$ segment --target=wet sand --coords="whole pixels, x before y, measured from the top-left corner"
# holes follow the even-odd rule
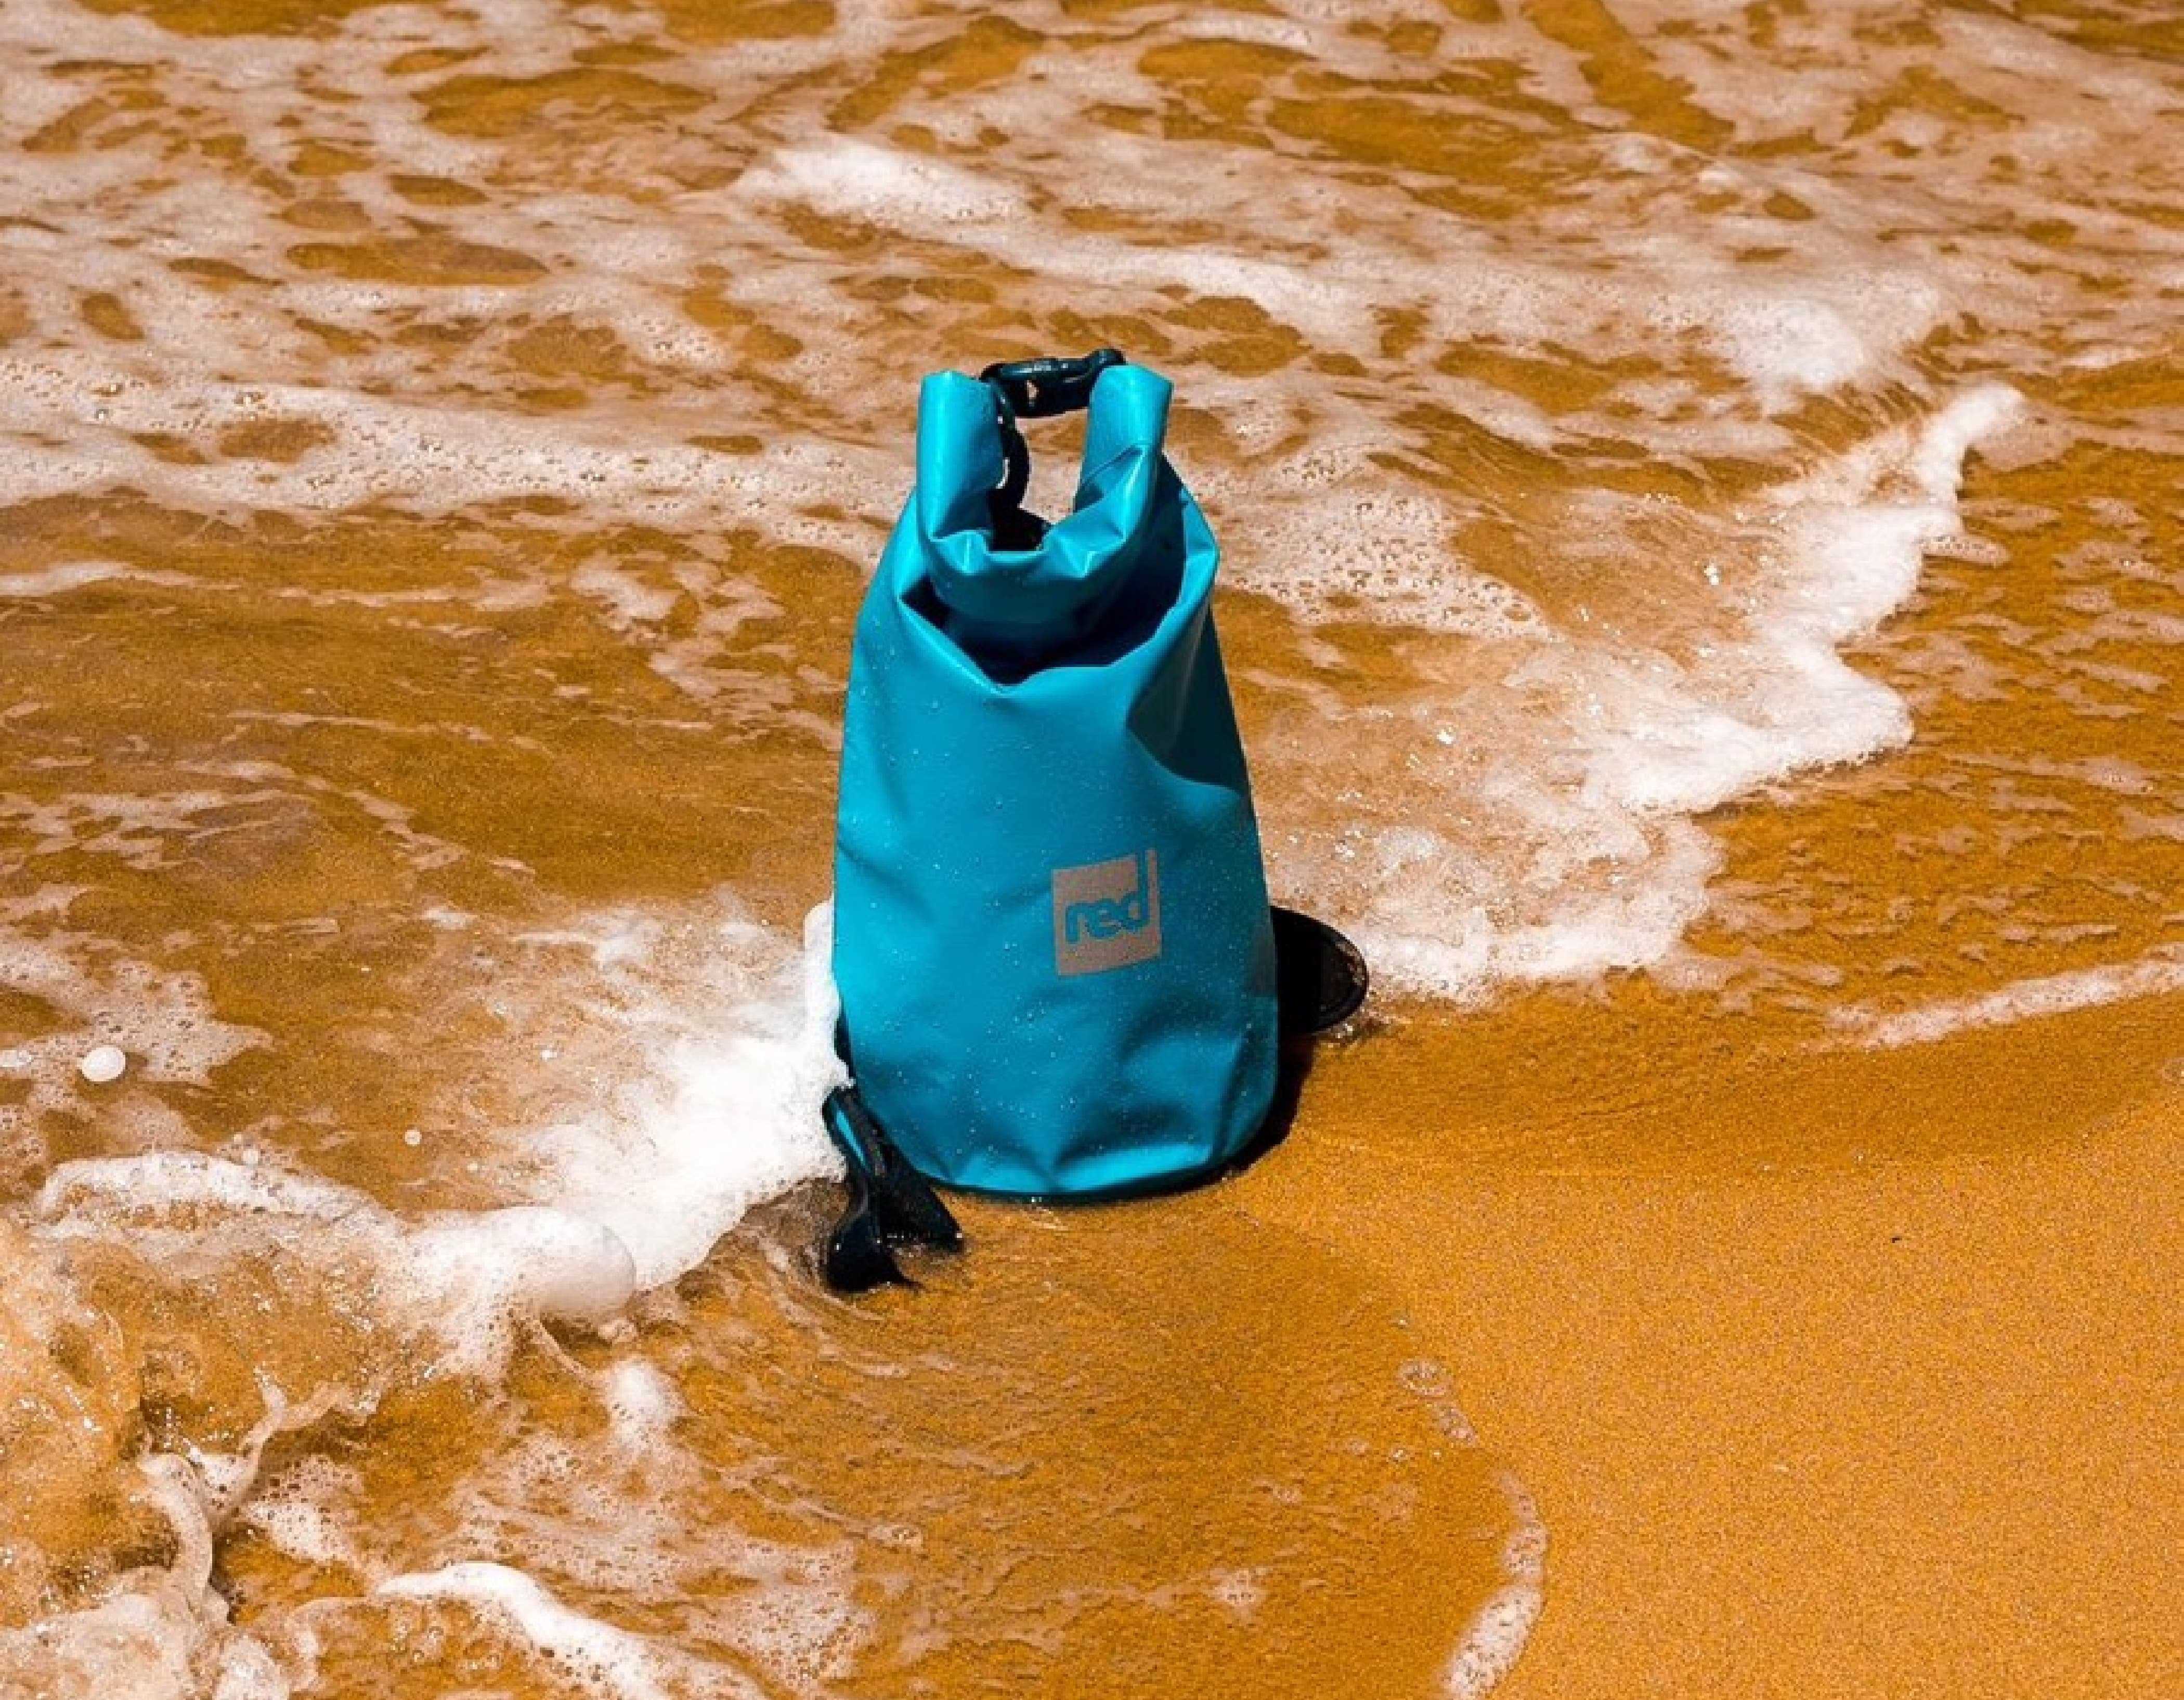
[[[1888,1058],[1816,1057],[1731,1072],[1737,1091],[1704,1090],[1716,1058],[1638,1022],[1568,1052],[1568,1016],[1437,1023],[1323,1062],[1306,1101],[1311,1131],[1240,1184],[1247,1210],[1316,1232],[1393,1290],[1455,1374],[1474,1423],[1533,1491],[1550,1534],[1546,1611],[1503,1693],[1509,1695],[2109,1696],[2175,1692],[2184,1661],[2169,1600],[2184,1581],[2184,1531],[2175,1483],[2184,1371],[2175,1321],[2184,1255],[2176,1209],[2184,1175],[2184,999],[2171,998],[1947,1041]],[[1514,1064],[1535,1044],[1563,1042],[1563,1064],[1535,1071]],[[1768,1173],[1723,1163],[1727,1152],[1772,1151]]]

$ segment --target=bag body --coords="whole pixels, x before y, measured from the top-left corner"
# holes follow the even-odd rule
[[[1008,428],[989,384],[951,373],[928,377],[920,395],[916,486],[883,557],[856,624],[840,766],[833,957],[849,1058],[864,1103],[911,1164],[945,1185],[1017,1196],[1112,1195],[1176,1185],[1223,1168],[1261,1130],[1274,1093],[1278,1049],[1275,964],[1256,819],[1209,605],[1218,554],[1209,525],[1162,453],[1172,386],[1146,369],[1117,364],[1097,374],[1073,510],[1022,549],[998,547],[994,536]]]

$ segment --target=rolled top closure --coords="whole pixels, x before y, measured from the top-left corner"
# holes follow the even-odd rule
[[[1082,362],[1027,362],[998,369],[994,381],[939,372],[925,379],[920,397],[914,516],[924,572],[944,607],[985,628],[1003,628],[1022,638],[1066,637],[1128,576],[1153,512],[1173,385],[1145,368],[1101,360],[1102,351]],[[1005,410],[1020,397],[1029,404],[1028,418],[1089,407],[1084,454],[1072,509],[1028,547],[1005,548],[995,540],[995,497],[1009,477]]]

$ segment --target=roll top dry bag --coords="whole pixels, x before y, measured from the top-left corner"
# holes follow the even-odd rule
[[[1210,607],[1218,550],[1206,520],[1162,453],[1172,385],[1106,351],[1092,358],[927,378],[919,401],[916,486],[872,580],[855,628],[839,779],[833,955],[844,1050],[864,1112],[915,1169],[950,1186],[1008,1195],[1095,1197],[1175,1186],[1225,1167],[1262,1130],[1275,1092],[1278,1046],[1275,957],[1256,820]],[[1050,526],[1022,509],[1027,464],[1016,419],[1089,405],[1072,509]]]

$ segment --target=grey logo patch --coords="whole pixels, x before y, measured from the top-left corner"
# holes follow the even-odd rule
[[[1052,875],[1054,934],[1056,970],[1062,976],[1100,972],[1155,958],[1161,954],[1162,939],[1157,861],[1150,848],[1130,856],[1081,866],[1056,869]]]

